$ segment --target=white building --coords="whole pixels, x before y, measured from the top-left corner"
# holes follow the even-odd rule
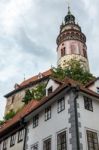
[[[23,106],[22,100],[25,94],[25,90],[34,88],[38,84],[42,82],[47,82],[46,91],[46,95],[42,100],[38,101],[33,100],[11,119],[5,123],[0,127],[0,150],[99,150],[99,80],[98,78],[91,82],[85,86],[82,85],[77,82],[70,79],[66,78],[62,81],[61,81],[49,76],[51,76],[51,70],[44,73],[34,77],[25,81],[21,84],[16,86],[15,89],[6,95],[4,96],[7,98],[6,113],[13,109],[17,112],[17,109]],[[57,52],[58,60],[57,58],[58,66],[65,68],[67,65],[67,61],[73,58],[81,61],[83,66],[85,70],[89,71],[89,66],[87,54],[86,38],[84,34],[83,34],[79,25],[75,23],[75,17],[71,13],[69,7],[68,12],[65,18],[65,21],[62,25],[60,29],[60,33],[57,39]]]
[[[26,149],[31,150],[63,150],[98,150],[99,142],[98,144],[99,134],[99,121],[98,117],[99,111],[99,95],[94,92],[87,89],[82,86],[78,86],[76,83],[71,80],[66,79],[66,81],[62,84],[57,82],[50,79],[47,86],[47,89],[52,87],[54,90],[46,99],[40,101],[40,105],[29,114],[25,117],[25,121],[28,122],[27,131]],[[58,89],[55,90],[55,89],[58,85],[59,84],[60,84]]]

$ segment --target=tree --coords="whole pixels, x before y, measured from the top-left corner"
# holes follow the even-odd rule
[[[71,59],[71,60],[67,62],[67,67],[65,69],[59,68],[53,68],[53,69],[52,73],[53,77],[61,79],[61,80],[65,78],[66,77],[68,77],[74,80],[78,81],[82,84],[86,84],[87,83],[93,79],[94,79],[93,75],[87,71],[86,70],[85,71],[81,62],[75,59]]]
[[[45,90],[46,84],[45,83],[41,83],[34,88],[35,89],[29,90],[29,88],[26,92],[24,97],[22,101],[23,102],[26,104],[29,104],[27,103],[33,99],[34,100],[40,100],[45,94]]]
[[[33,98],[37,100],[43,99],[41,98],[44,97],[45,93],[45,90],[46,84],[42,83],[40,84],[35,88],[32,90]]]

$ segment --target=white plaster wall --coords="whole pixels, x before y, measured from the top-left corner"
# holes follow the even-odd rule
[[[88,129],[93,131],[99,133],[99,101],[97,101],[93,99],[93,112],[91,111],[86,110],[84,107],[84,103],[83,96],[80,95],[78,101],[80,108],[78,108],[78,112],[80,112],[80,116],[79,121],[81,122],[81,126],[80,131],[82,133],[82,137],[81,141],[83,144],[83,150],[88,150],[87,145],[87,144],[86,130],[88,130]]]
[[[87,88],[97,93],[97,87],[99,87],[99,79],[96,81],[90,86]]]
[[[60,85],[51,79],[48,81],[48,83],[46,87],[46,96],[48,96],[48,90],[51,86],[52,87],[52,91],[55,91],[59,86]]]
[[[39,123],[38,127],[34,128],[33,129],[32,119],[28,126],[28,132],[29,130],[27,137],[28,135],[27,145],[28,143],[28,150],[32,149],[31,148],[31,144],[32,145],[38,142],[39,146],[39,149],[42,150],[43,150],[43,140],[50,136],[51,136],[52,140],[52,150],[56,150],[57,148],[57,133],[65,129],[67,132],[67,145],[69,150],[71,150],[71,144],[70,146],[69,141],[70,137],[68,129],[69,127],[68,120],[69,118],[68,113],[68,109],[69,107],[68,102],[69,96],[66,96],[65,99],[65,110],[59,113],[57,111],[57,102],[54,103],[51,107],[51,119],[47,121],[45,121],[45,110],[39,113]]]
[[[23,141],[22,141],[18,143],[18,131],[15,135],[15,146],[14,144],[11,148],[10,145],[11,136],[10,136],[6,139],[7,141],[7,150],[23,150],[24,140],[23,138]],[[1,148],[0,146],[1,149],[0,150],[3,150],[3,140],[1,143]],[[24,134],[25,136],[25,132],[24,130]]]

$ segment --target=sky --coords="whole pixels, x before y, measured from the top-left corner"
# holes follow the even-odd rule
[[[48,69],[52,66],[56,66],[57,62],[57,55],[56,50],[57,46],[56,43],[56,39],[59,33],[59,29],[62,22],[67,13],[67,4],[66,0],[9,0],[0,0],[0,119],[2,119],[4,114],[4,110],[6,102],[6,100],[3,96],[13,90],[15,83],[21,83],[24,79],[24,73],[26,79],[43,71]],[[77,1],[71,0],[70,4],[71,6],[71,11],[74,15],[76,17],[76,21],[82,28],[83,33],[87,36],[87,40],[88,55],[90,67],[91,72],[96,76],[99,76],[99,71],[98,67],[99,63],[99,50],[98,52],[99,44],[99,0],[81,0]]]

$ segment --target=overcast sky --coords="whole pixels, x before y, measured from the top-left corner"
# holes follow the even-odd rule
[[[4,109],[6,101],[3,97],[3,95],[9,93],[13,88],[15,83],[19,83],[23,81],[24,77],[28,78],[51,67],[51,65],[55,66],[57,61],[56,52],[56,38],[59,32],[60,25],[64,18],[67,13],[67,5],[66,0],[0,0],[0,118],[3,118]],[[77,21],[82,28],[82,30],[85,34],[87,38],[88,53],[90,68],[92,73],[97,76],[99,75],[99,71],[98,67],[99,63],[99,0],[82,0],[76,1],[72,0],[71,5],[71,11],[75,16]]]

